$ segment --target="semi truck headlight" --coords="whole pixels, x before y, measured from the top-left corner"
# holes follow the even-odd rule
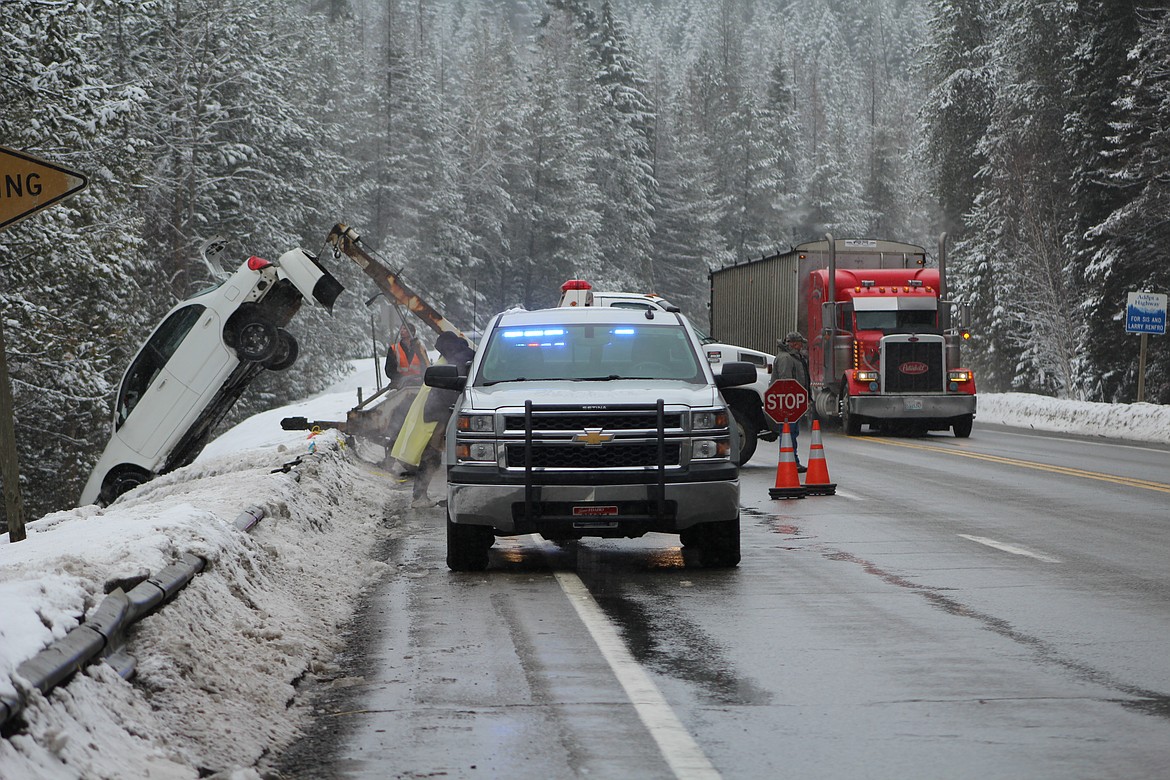
[[[692,441],[692,449],[691,456],[692,460],[697,460],[726,458],[730,457],[730,440],[703,439],[696,439]]]
[[[456,446],[456,457],[461,462],[496,462],[496,450],[494,442],[473,442],[469,443],[461,443]]]
[[[460,432],[481,433],[489,433],[494,431],[494,420],[492,415],[463,414],[458,417],[457,424],[457,428]]]
[[[702,411],[694,413],[692,419],[692,430],[702,430],[725,429],[728,427],[728,416],[726,411]]]
[[[865,370],[864,372],[860,370],[855,372],[855,380],[860,383],[873,382],[877,382],[879,378],[878,372]]]
[[[971,372],[967,370],[954,370],[948,372],[948,381],[958,383],[963,382],[967,382],[971,380]]]

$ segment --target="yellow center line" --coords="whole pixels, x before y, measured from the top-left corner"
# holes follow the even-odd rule
[[[1104,474],[1071,468],[1031,462],[1012,458],[958,450],[950,448],[872,437],[856,437],[852,440],[890,446],[903,447],[970,458],[1064,475],[1109,482],[1122,485],[1153,490],[1170,494],[1170,485],[1152,481],[1114,475]]]

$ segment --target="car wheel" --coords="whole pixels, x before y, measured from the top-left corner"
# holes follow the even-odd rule
[[[107,506],[122,495],[151,480],[151,475],[145,470],[139,467],[126,465],[111,470],[104,481],[102,489],[99,495],[98,503],[102,506]]]
[[[271,323],[265,320],[257,318],[242,320],[236,327],[234,341],[237,355],[242,362],[263,362],[269,359],[278,351],[279,345],[278,329]]]
[[[758,441],[759,430],[749,417],[748,413],[732,408],[733,419],[739,435],[740,442],[739,456],[736,464],[741,467],[750,460],[756,449]]]
[[[700,524],[684,530],[679,536],[685,548],[692,548],[697,554],[697,564],[704,568],[731,568],[737,566],[741,559],[740,532],[740,520],[738,516],[731,520],[706,523]]]
[[[483,526],[457,524],[452,522],[448,513],[446,522],[447,534],[447,566],[453,571],[482,571],[488,567],[488,551],[494,542],[494,535],[491,528]]]
[[[973,415],[968,414],[954,419],[952,426],[955,438],[968,438],[971,433],[973,425]]]
[[[264,365],[266,369],[273,371],[280,371],[285,370],[294,364],[299,354],[299,345],[295,338],[284,329],[277,329],[278,345],[275,353]]]

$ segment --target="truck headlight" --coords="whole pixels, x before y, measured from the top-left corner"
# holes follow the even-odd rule
[[[855,372],[855,380],[860,383],[875,382],[880,378],[878,372],[865,370],[864,372],[860,370]]]
[[[485,462],[496,463],[496,448],[494,442],[471,442],[457,444],[455,450],[457,460],[461,462]]]
[[[494,431],[494,419],[492,415],[482,414],[460,414],[457,420],[457,430],[461,432],[478,433],[490,433]]]
[[[724,429],[728,428],[728,416],[726,411],[720,410],[712,410],[695,412],[692,417],[692,430],[709,430]]]
[[[971,372],[967,370],[953,370],[948,372],[948,380],[951,382],[967,382],[971,380]]]
[[[730,457],[730,440],[704,439],[696,439],[692,440],[691,455],[691,460],[704,460],[726,458]]]

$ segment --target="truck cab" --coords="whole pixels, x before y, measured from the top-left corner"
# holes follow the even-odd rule
[[[734,567],[739,561],[739,479],[730,413],[719,390],[753,381],[754,367],[732,362],[714,375],[692,326],[680,313],[656,309],[582,306],[498,314],[489,324],[475,359],[465,373],[454,366],[428,367],[424,380],[429,387],[460,392],[447,432],[447,563],[456,571],[485,569],[494,537],[538,533],[551,540],[639,537],[651,531],[678,534],[687,556],[706,567]]]
[[[810,348],[810,378],[814,388],[823,388],[816,396],[822,416],[839,416],[846,434],[857,435],[865,423],[878,428],[911,432],[952,429],[958,438],[971,435],[976,399],[973,372],[958,365],[960,341],[970,336],[965,328],[946,333],[940,320],[940,302],[938,269],[918,267],[903,269],[835,269],[835,291],[830,288],[827,269],[811,273],[811,298],[834,303],[808,309],[810,333],[816,334]]]

